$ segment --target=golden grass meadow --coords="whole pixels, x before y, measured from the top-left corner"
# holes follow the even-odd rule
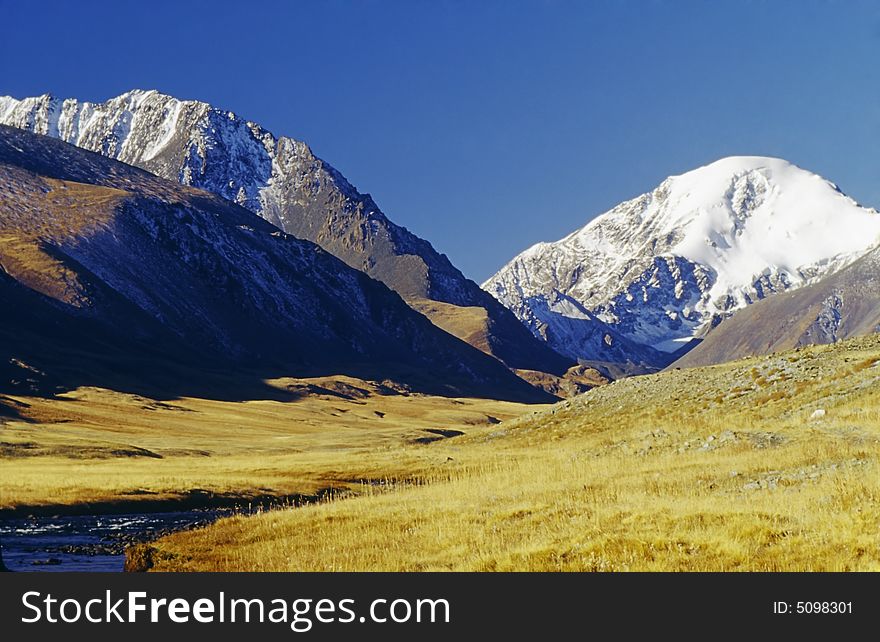
[[[101,390],[78,390],[63,400],[12,399],[32,421],[8,420],[1,428],[4,472],[0,496],[3,507],[182,497],[193,487],[232,496],[310,494],[331,487],[339,491],[307,505],[225,518],[205,528],[177,533],[138,548],[132,556],[161,571],[880,571],[880,337],[872,336],[829,346],[818,346],[706,368],[676,370],[618,381],[552,406],[526,406],[501,402],[380,394],[371,383],[321,381],[316,393],[298,402],[215,402],[187,399],[161,404]]]

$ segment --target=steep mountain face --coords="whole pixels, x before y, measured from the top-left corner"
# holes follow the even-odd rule
[[[843,339],[880,332],[880,249],[874,249],[847,267],[815,283],[792,292],[777,295],[740,310],[713,330],[690,352],[673,365],[679,367],[709,365],[753,355],[760,355],[812,344],[834,343]]]
[[[598,368],[613,377],[647,373],[667,358],[664,353],[629,339],[612,325],[601,320],[575,299],[554,289],[549,294],[528,297],[513,310],[537,336],[551,345],[558,351]],[[554,319],[553,324],[545,323],[543,319]]]
[[[513,367],[563,374],[572,363],[534,338],[507,309],[469,280],[427,242],[387,219],[369,195],[360,193],[335,169],[312,153],[306,143],[283,137],[277,138],[257,124],[198,101],[182,101],[154,91],[132,91],[100,104],[59,99],[48,96],[18,100],[8,97],[0,98],[0,123],[55,137],[67,142],[141,168],[159,176],[208,191],[235,202],[295,237],[311,240],[355,268],[379,280],[430,316],[433,307],[424,302],[438,302],[465,308],[482,308],[485,312],[478,347]]]
[[[558,242],[537,244],[514,259],[482,286],[514,312],[530,329],[557,350],[581,360],[621,360],[643,367],[663,367],[680,355],[682,348],[740,309],[776,293],[802,288],[846,267],[876,244],[880,235],[880,213],[859,206],[828,181],[778,158],[730,157],[679,176],[670,177],[651,192],[621,204]],[[607,327],[628,342],[616,341],[620,354],[614,353],[614,336]],[[596,335],[604,339],[597,347]]]
[[[365,378],[394,380],[428,392],[537,401],[548,399],[491,358],[437,328],[383,284],[350,267],[312,243],[288,235],[247,210],[210,193],[164,180],[144,171],[44,136],[0,125],[0,295],[4,311],[0,332],[0,348],[6,387],[46,378],[112,387],[120,385],[119,371],[145,372],[145,364],[163,363],[159,371],[187,368],[194,372],[248,370],[257,380],[284,374],[350,374]]]

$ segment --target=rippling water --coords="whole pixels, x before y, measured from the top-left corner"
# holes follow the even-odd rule
[[[179,512],[22,518],[0,520],[0,541],[6,566],[13,571],[72,571],[117,572],[123,570],[125,547],[138,542],[148,541],[170,532],[206,524],[229,512],[216,510],[193,510]]]

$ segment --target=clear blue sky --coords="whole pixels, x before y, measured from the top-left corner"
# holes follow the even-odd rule
[[[301,138],[365,192],[370,192],[389,217],[429,240],[469,276],[480,282],[529,244],[563,236],[616,203],[653,188],[663,178],[732,154],[775,155],[822,174],[862,203],[880,208],[880,4],[869,0],[685,1],[435,1],[165,2],[40,2],[0,0],[0,95],[24,96],[46,93],[99,101],[132,88],[154,88],[179,97],[205,100],[261,123],[277,134]]]

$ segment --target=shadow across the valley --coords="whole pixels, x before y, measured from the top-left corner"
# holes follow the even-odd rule
[[[233,401],[260,399],[290,400],[292,396],[262,381],[278,371],[253,372],[197,349],[167,333],[157,332],[144,336],[143,328],[114,326],[51,300],[13,282],[0,271],[0,300],[4,313],[0,326],[0,395],[51,397],[83,386],[93,386],[164,400],[187,396]],[[0,397],[0,417],[20,418],[20,402]]]
[[[0,271],[0,305],[5,310],[0,325],[0,419],[22,419],[26,414],[22,403],[6,396],[26,396],[51,397],[82,387],[97,387],[164,401],[185,397],[192,397],[233,402],[256,400],[294,401],[319,392],[309,385],[288,387],[270,385],[266,381],[285,377],[298,378],[345,376],[377,382],[387,395],[409,391],[447,397],[469,396],[534,401],[516,391],[466,388],[446,381],[432,373],[392,362],[368,363],[346,363],[337,359],[299,359],[279,348],[277,358],[263,355],[248,359],[227,357],[222,348],[189,343],[160,327],[126,326],[124,318],[113,324],[52,300],[15,283]],[[381,382],[395,381],[395,386],[382,386]]]
[[[400,394],[408,391],[447,397],[465,396],[466,392],[415,371],[393,364],[343,364],[320,366],[304,363],[226,361],[184,346],[151,346],[104,336],[83,341],[81,336],[76,337],[77,345],[67,345],[64,333],[49,339],[45,335],[35,340],[19,331],[15,340],[10,341],[7,333],[0,329],[0,358],[4,366],[0,370],[0,418],[22,419],[28,405],[7,396],[53,397],[81,387],[97,387],[161,401],[190,397],[232,402],[263,400],[294,402],[317,393],[347,398],[346,394],[320,385],[306,384],[294,386],[271,385],[266,381],[281,378],[309,378],[344,376],[376,382],[384,394]],[[392,387],[379,383],[390,379],[400,384]]]

